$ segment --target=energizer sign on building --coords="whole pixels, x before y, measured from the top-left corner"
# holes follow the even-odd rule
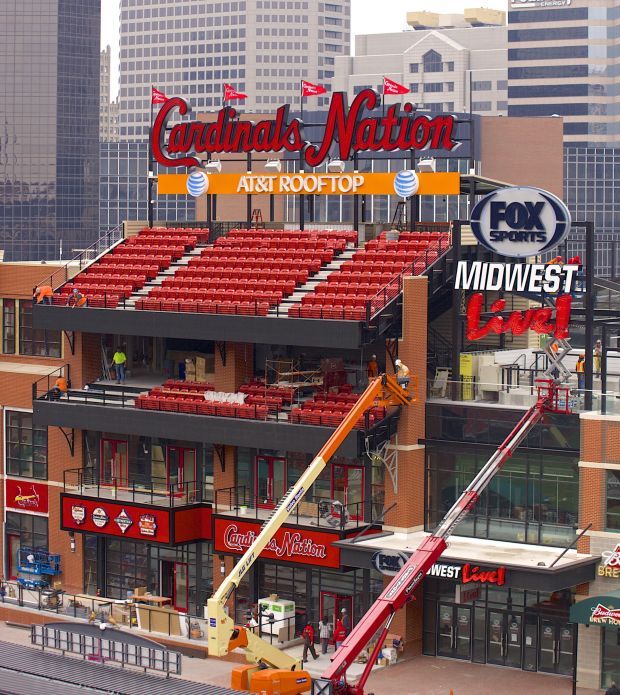
[[[526,187],[511,187],[498,190],[484,197],[474,208],[471,215],[471,229],[478,242],[490,250],[503,256],[524,258],[538,255],[556,246],[564,240],[570,231],[571,221],[570,212],[564,203],[551,193],[536,188]]]

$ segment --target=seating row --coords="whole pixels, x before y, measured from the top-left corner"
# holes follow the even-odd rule
[[[299,318],[326,319],[337,320],[345,320],[362,321],[366,319],[366,306],[345,307],[344,305],[335,306],[321,305],[296,305],[288,309],[288,317]]]
[[[219,301],[205,300],[201,301],[166,299],[155,299],[147,298],[142,300],[137,300],[134,308],[138,310],[161,311],[169,311],[195,313],[260,316],[267,316],[270,305],[269,301]]]

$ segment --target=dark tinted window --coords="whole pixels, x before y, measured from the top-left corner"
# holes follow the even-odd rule
[[[508,94],[509,98],[532,98],[553,97],[588,96],[588,84],[551,84],[546,85],[511,86],[508,90]]]
[[[565,65],[563,66],[535,66],[512,68],[508,68],[508,75],[509,79],[534,79],[584,77],[588,76],[588,65]]]
[[[588,50],[587,46],[562,46],[558,47],[522,48],[514,49],[509,47],[508,54],[509,61],[516,60],[542,60],[572,58],[588,58]]]
[[[561,9],[544,10],[538,9],[531,11],[512,11],[508,13],[508,21],[510,25],[521,23],[532,23],[586,19],[588,18],[588,8],[563,8]]]
[[[508,34],[509,42],[530,41],[552,41],[578,39],[588,39],[588,26],[581,26],[579,27],[550,28],[540,29],[509,30]]]

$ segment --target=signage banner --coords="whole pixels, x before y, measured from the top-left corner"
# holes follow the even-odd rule
[[[356,95],[349,107],[346,93],[337,92],[332,95],[321,142],[316,144],[309,141],[305,134],[303,120],[296,118],[289,119],[290,105],[279,106],[273,119],[265,119],[255,122],[237,119],[237,110],[228,106],[220,110],[214,122],[196,121],[177,123],[169,129],[167,124],[172,120],[177,121],[192,110],[187,101],[178,97],[171,98],[163,104],[156,117],[151,134],[152,155],[161,166],[192,167],[200,165],[199,154],[287,152],[302,153],[308,167],[315,167],[324,162],[337,149],[339,159],[346,161],[355,153],[382,150],[386,152],[434,149],[450,151],[459,145],[453,138],[457,123],[455,116],[443,114],[432,116],[416,113],[416,104],[393,105],[382,111],[380,94],[371,89],[366,89]]]
[[[159,543],[170,543],[170,510],[164,509],[127,505],[95,498],[91,499],[62,495],[61,511],[62,517],[62,529],[116,536]]]
[[[280,528],[260,556],[264,558],[325,567],[340,568],[340,549],[332,545],[333,541],[339,540],[339,535],[305,529],[289,528]],[[216,518],[214,525],[214,551],[241,555],[249,548],[260,532],[261,526],[259,522],[250,522],[226,518]]]
[[[599,577],[612,578],[616,579],[620,577],[620,544],[617,544],[613,551],[602,551],[602,560],[597,569],[597,574]]]
[[[6,480],[6,507],[15,510],[26,512],[35,512],[45,514],[49,512],[48,491],[48,485],[41,483],[37,483],[22,479],[17,480],[8,478]]]
[[[338,174],[319,173],[263,174],[213,174],[207,176],[208,184],[200,190],[210,194],[293,195],[303,194],[324,195],[397,195],[395,184],[397,173],[351,173]],[[418,195],[460,195],[460,174],[450,173],[418,173],[419,182]],[[188,181],[190,174],[158,174],[157,195],[188,195]],[[193,181],[189,187],[193,189]]]
[[[506,580],[506,568],[502,566],[482,570],[480,566],[469,563],[462,565],[447,565],[442,563],[440,564],[434,564],[428,572],[428,576],[432,576],[460,581],[462,585],[475,584],[494,584],[498,586],[504,585]]]
[[[510,0],[510,9],[513,10],[535,8],[553,8],[570,6],[573,0]]]

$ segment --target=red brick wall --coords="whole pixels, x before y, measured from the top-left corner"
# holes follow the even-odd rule
[[[386,515],[385,522],[387,526],[410,529],[421,526],[424,521],[424,449],[418,446],[418,441],[425,436],[425,404],[427,337],[427,318],[426,313],[428,289],[427,279],[423,277],[405,279],[403,302],[403,325],[402,338],[399,343],[399,358],[409,367],[412,377],[410,392],[414,395],[417,382],[417,400],[402,409],[398,430],[398,490],[395,494],[389,476],[385,476],[385,508],[396,502],[396,506]]]
[[[245,343],[226,343],[225,365],[219,349],[215,348],[215,364],[214,383],[216,391],[225,392],[236,392],[241,385],[252,378],[254,370],[254,345]]]

